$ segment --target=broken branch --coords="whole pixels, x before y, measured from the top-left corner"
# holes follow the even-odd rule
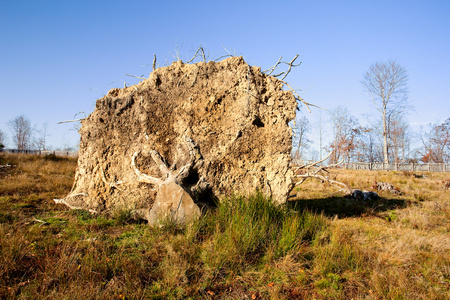
[[[309,106],[318,107],[316,108],[322,109],[322,108],[316,105],[306,102],[303,98],[299,96],[295,89],[292,88],[287,82],[282,80],[283,79],[278,79],[279,81],[285,85],[294,93],[296,100],[302,102],[306,107],[309,113],[311,113]]]
[[[325,175],[319,173],[324,172],[330,173],[326,169],[342,164],[343,160],[338,163],[327,166],[322,166],[318,167],[317,165],[322,162],[329,158],[332,153],[331,151],[324,159],[308,164],[307,164],[294,168],[294,174],[300,170],[304,170],[307,171],[303,174],[294,175],[294,178],[298,178],[301,180],[294,185],[297,186],[303,183],[306,179],[311,178],[316,178],[328,183],[332,185],[337,185],[347,190],[349,194],[353,191],[344,183],[329,178]]]
[[[284,76],[280,79],[283,80],[284,80],[290,72],[292,68],[292,67],[296,67],[301,65],[302,62],[297,63],[299,64],[294,64],[295,61],[299,56],[297,53],[294,58],[289,62],[287,62],[281,61],[282,57],[279,58],[276,64],[271,67],[263,72],[264,73],[267,75],[270,75],[274,77],[278,77],[284,74]],[[288,65],[288,70],[287,70],[275,75],[271,75],[272,73],[280,64],[284,64]]]
[[[314,162],[311,164],[307,165],[307,164],[297,167],[293,168],[297,170],[300,169],[308,169],[320,163],[321,163],[327,159],[331,156],[332,152],[330,152],[326,157],[321,160]]]
[[[36,223],[37,222],[41,223],[41,225],[39,225],[39,227],[45,225],[46,225],[50,224],[42,220],[36,219],[34,216],[33,219]]]
[[[194,57],[186,63],[191,63],[195,58],[201,55],[204,62],[206,62],[206,58],[203,47],[201,46],[200,46],[195,53]]]
[[[56,124],[68,123],[71,122],[75,122],[80,121],[85,119],[86,118],[82,118],[78,119],[64,121],[61,121]]]
[[[280,62],[282,58],[283,57],[280,57],[276,64],[270,68],[262,72],[263,73],[265,73],[267,75],[271,75],[272,71],[273,72]]]
[[[124,74],[127,76],[133,77],[141,80],[145,80],[148,78],[141,77],[145,75],[137,76],[129,74]]]
[[[82,209],[84,208],[74,206],[70,204],[64,199],[53,199],[56,204],[63,204],[70,208],[71,209]],[[73,194],[67,197],[69,198],[80,195],[87,196],[87,194],[83,193],[79,193],[77,194]],[[91,213],[97,213],[97,211],[91,209],[87,210]]]

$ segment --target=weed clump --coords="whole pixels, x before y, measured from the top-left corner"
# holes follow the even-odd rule
[[[206,268],[211,274],[212,278],[221,273],[242,273],[251,265],[257,265],[261,263],[267,263],[298,251],[301,245],[314,239],[315,235],[325,227],[326,223],[325,218],[320,215],[312,214],[307,211],[298,212],[276,204],[259,194],[246,198],[238,196],[226,199],[220,203],[214,212],[209,213],[195,224],[187,233],[192,236],[192,231],[196,232],[195,241],[203,241],[204,245],[202,260]]]

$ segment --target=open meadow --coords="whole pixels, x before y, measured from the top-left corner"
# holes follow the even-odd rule
[[[62,198],[71,191],[77,160],[52,156],[39,156],[0,154],[0,165],[13,165],[0,170],[0,299],[450,299],[450,189],[444,189],[444,180],[450,180],[450,173],[411,173],[388,171],[331,170],[331,177],[354,188],[371,190],[374,182],[387,182],[395,186],[401,193],[378,192],[380,199],[365,202],[347,197],[339,189],[311,178],[292,191],[291,201],[283,206],[276,206],[258,194],[248,198],[237,197],[223,201],[214,209],[206,212],[200,220],[182,229],[168,222],[163,228],[150,228],[145,221],[133,219],[133,212],[125,210],[112,212],[108,215],[93,215],[83,210],[70,210],[63,205],[54,203],[53,198]]]

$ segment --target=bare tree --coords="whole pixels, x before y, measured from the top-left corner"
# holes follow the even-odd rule
[[[348,194],[352,194],[352,191],[347,185],[343,183],[329,178],[327,169],[330,168],[335,167],[341,164],[343,160],[337,163],[326,166],[320,165],[332,155],[331,151],[324,159],[308,164],[306,164],[293,168],[294,174],[294,178],[298,178],[300,180],[294,185],[296,186],[301,185],[306,179],[311,178],[317,178],[323,182],[327,182],[332,185],[338,186],[345,189]]]
[[[301,117],[297,118],[293,129],[294,135],[293,141],[294,151],[294,159],[298,162],[303,160],[304,156],[304,150],[307,149],[312,141],[307,138],[307,134],[311,132],[311,124],[305,115]]]
[[[322,111],[320,111],[319,114],[319,119],[316,124],[317,129],[318,127],[319,135],[319,160],[322,160],[322,150],[323,132],[323,124],[322,115]]]
[[[4,148],[6,143],[6,134],[2,131],[0,129],[0,150]]]
[[[319,151],[315,149],[311,149],[309,153],[310,155],[310,161],[316,161],[320,160],[319,157]]]
[[[392,159],[395,163],[399,163],[401,161],[406,161],[406,150],[408,147],[409,141],[409,137],[408,124],[401,114],[389,122],[388,130],[389,144],[391,149],[393,150],[391,154]],[[400,155],[400,151],[403,153]]]
[[[388,125],[390,120],[391,120],[397,115],[405,112],[409,107],[407,100],[408,87],[407,89],[408,76],[405,68],[399,65],[395,60],[386,62],[381,62],[371,65],[369,69],[363,77],[362,84],[369,94],[376,109],[378,110],[382,117],[383,155],[383,159],[384,163],[389,163],[388,145]]]
[[[29,150],[31,145],[32,133],[32,128],[31,123],[29,119],[23,115],[21,115],[16,117],[12,120],[7,123],[11,131],[12,135],[12,139],[18,150]]]
[[[358,120],[354,117],[350,115],[346,107],[342,105],[335,109],[330,112],[330,119],[331,125],[333,132],[333,140],[330,145],[330,149],[332,150],[332,154],[330,158],[330,162],[334,164],[338,162],[339,160],[344,159],[348,162],[350,161],[351,155],[356,146],[355,140],[356,136],[360,134],[360,128]]]
[[[356,132],[359,133],[355,135],[355,147],[353,155],[353,159],[359,162],[374,162],[374,151],[375,145],[374,138],[373,129],[369,127],[359,126]]]
[[[420,138],[423,144],[424,151],[420,151],[421,156],[421,161],[428,163],[442,163],[450,161],[450,118],[439,125],[438,124],[430,125],[430,131],[425,133],[426,134],[421,134]]]
[[[36,131],[37,135],[38,136],[34,139],[33,140],[33,148],[36,150],[43,151],[47,150],[46,147],[46,142],[48,134],[47,131],[48,124],[47,123],[43,123],[45,124],[42,124],[42,129]]]

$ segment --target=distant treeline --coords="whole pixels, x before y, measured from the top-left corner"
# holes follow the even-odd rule
[[[64,157],[77,157],[78,155],[78,151],[70,151],[56,150],[52,151],[46,150],[28,150],[8,149],[0,149],[0,152],[11,153],[33,154],[38,155],[52,155]]]
[[[417,171],[422,172],[450,172],[450,164],[438,163],[409,163],[399,164],[391,163],[387,164],[383,163],[375,163],[353,162],[348,163],[343,166],[348,169],[361,170],[375,170],[373,171],[386,170],[400,171],[415,172]]]

